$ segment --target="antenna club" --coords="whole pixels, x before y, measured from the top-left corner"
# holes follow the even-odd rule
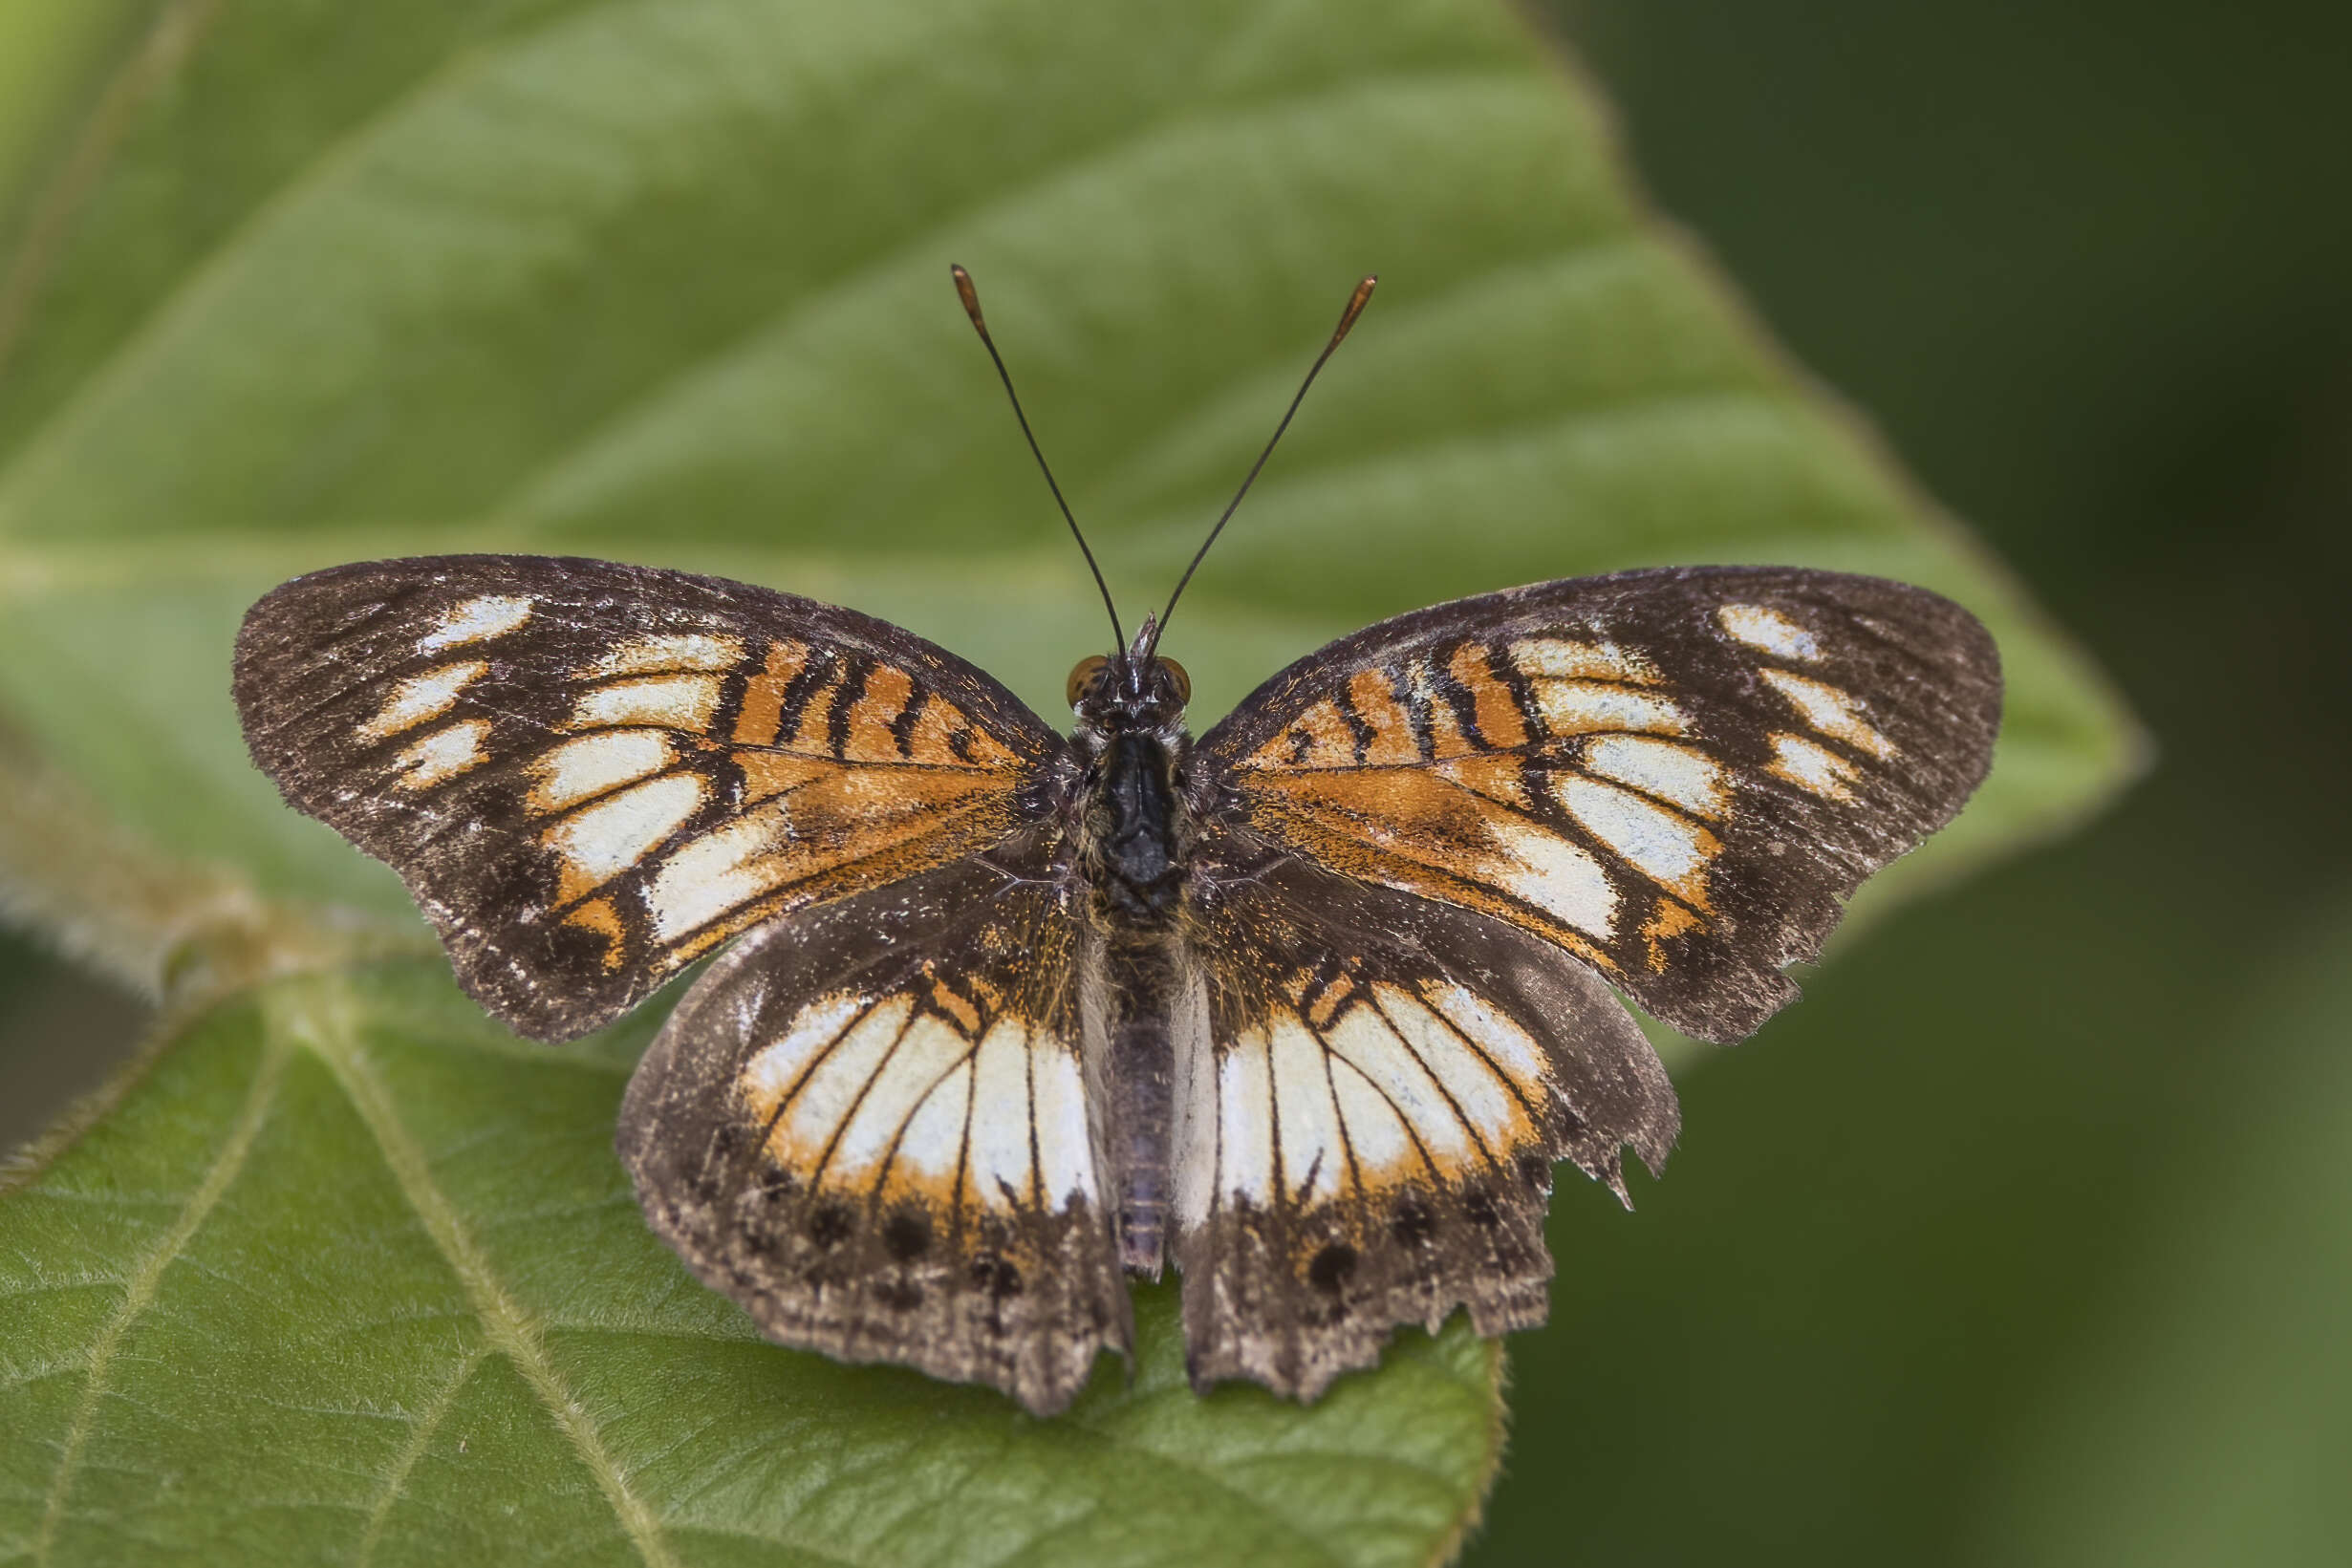
[[[1371,297],[1378,280],[1375,273],[1364,277],[1357,286],[1346,307],[1332,336],[1327,353],[1337,348],[1347,335]]]
[[[985,338],[986,328],[975,286],[968,272],[960,265],[951,264],[951,273],[961,303],[972,322]]]

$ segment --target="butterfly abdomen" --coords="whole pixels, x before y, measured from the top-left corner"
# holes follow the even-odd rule
[[[1090,960],[1095,1001],[1087,1020],[1089,1052],[1097,1061],[1095,1111],[1121,1265],[1132,1272],[1157,1278],[1172,1252],[1178,1171],[1184,1153],[1189,1105],[1201,1057],[1207,1052],[1205,995],[1198,970],[1188,962],[1183,938],[1174,932],[1135,932],[1098,924]]]

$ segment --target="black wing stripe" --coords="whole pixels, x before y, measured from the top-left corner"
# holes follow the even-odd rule
[[[875,1085],[890,1071],[892,1063],[916,1025],[926,1017],[918,1004],[910,1006],[889,1043],[860,1082],[846,1106],[834,1117],[831,1128],[818,1156],[809,1169],[808,1179],[813,1184],[823,1180],[830,1164],[842,1140],[855,1121],[859,1110]]]
[[[1465,1111],[1450,1085],[1408,1035],[1390,1011],[1386,1000],[1375,992],[1367,1002],[1380,1017],[1393,1038],[1421,1069],[1431,1085],[1445,1102],[1454,1119],[1477,1149],[1479,1156],[1491,1166],[1499,1166],[1500,1162],[1474,1120]]]
[[[977,1056],[977,1045],[955,1060],[936,1075],[928,1085],[915,1098],[897,1125],[882,1159],[878,1162],[874,1186],[874,1194],[878,1196],[887,1185],[889,1176],[898,1161],[899,1152],[907,1132],[928,1104],[957,1073],[970,1069]],[[967,1118],[969,1114],[969,1096],[967,1092]]]
[[[1465,1031],[1445,1009],[1424,995],[1423,999],[1426,1009],[1493,1078],[1518,1104],[1531,1126],[1539,1125],[1546,1110],[1528,1096],[1517,1079],[1497,1061],[1486,1047]]]

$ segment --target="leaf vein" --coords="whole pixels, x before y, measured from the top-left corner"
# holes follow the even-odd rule
[[[1140,1443],[1111,1428],[1075,1420],[1073,1424],[1125,1453],[1136,1455],[1190,1476],[1246,1510],[1268,1520],[1277,1530],[1305,1546],[1319,1560],[1346,1568],[1346,1560],[1337,1551],[1277,1512],[1261,1499],[1249,1494],[1202,1464],[1179,1452]]]
[[[414,1429],[383,1479],[381,1492],[371,1508],[355,1558],[357,1568],[367,1568],[392,1510],[403,1493],[409,1475],[486,1352],[475,1346],[460,1356],[453,1375],[418,1417]]]
[[[431,1172],[429,1159],[397,1111],[390,1092],[360,1046],[356,1001],[345,984],[334,978],[281,990],[271,1022],[313,1051],[328,1068],[377,1142],[396,1181],[464,1289],[492,1347],[507,1358],[528,1382],[607,1499],[623,1533],[644,1562],[661,1568],[680,1568],[652,1511],[634,1492],[592,1418],[546,1353],[537,1323],[509,1293]]]
[[[245,1102],[210,1167],[170,1228],[131,1276],[121,1303],[93,1342],[84,1385],[63,1438],[31,1556],[36,1563],[50,1562],[82,1451],[93,1429],[114,1359],[132,1324],[152,1305],[164,1271],[183,1251],[245,1165],[277,1095],[289,1053],[282,1047],[265,1048]]]

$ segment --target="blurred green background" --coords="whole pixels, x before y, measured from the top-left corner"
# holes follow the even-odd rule
[[[1867,932],[1812,978],[1798,1012],[1684,1078],[1686,1137],[1665,1182],[1639,1186],[1637,1218],[1581,1187],[1563,1187],[1551,1231],[1561,1269],[1552,1328],[1514,1341],[1513,1446],[1470,1562],[2341,1563],[2352,1546],[2352,1357],[2340,1325],[2352,1266],[2352,854],[2340,824],[2352,774],[2352,667],[2343,605],[2352,560],[2352,11],[2300,3],[1875,6],[1857,0],[1756,5],[1562,3],[1547,15],[1616,99],[1641,173],[1661,207],[1696,230],[1794,355],[1871,417],[1929,491],[1973,524],[2117,679],[2157,740],[2157,768],[2105,818]],[[139,1010],[13,938],[0,938],[0,1143],[31,1131],[135,1038]]]
[[[2352,1551],[2352,1349],[2343,1333],[2352,1253],[2352,845],[2336,827],[2352,794],[2352,12],[2301,3],[1718,4],[1632,0],[1564,7],[1562,17],[1615,97],[1654,198],[1703,236],[1806,366],[1867,411],[1929,489],[1981,530],[2117,679],[2156,737],[2156,770],[2100,823],[1871,932],[1810,981],[1796,1014],[1686,1078],[1684,1145],[1630,1225],[1595,1203],[1559,1205],[1551,1234],[1563,1269],[1553,1330],[1516,1355],[1515,1445],[1476,1562],[2341,1563]]]

